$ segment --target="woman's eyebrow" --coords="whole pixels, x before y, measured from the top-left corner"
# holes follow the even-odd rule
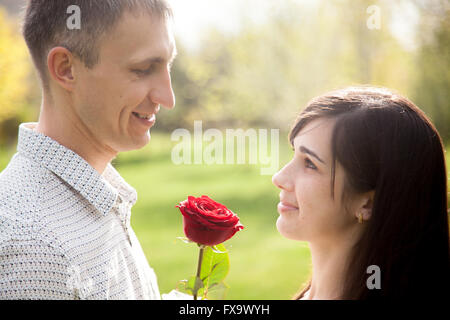
[[[309,149],[303,146],[300,146],[299,149],[300,152],[308,154],[314,157],[318,160],[324,164],[326,164],[316,153]]]

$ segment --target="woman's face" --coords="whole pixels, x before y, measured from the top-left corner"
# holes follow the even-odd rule
[[[297,135],[294,140],[294,155],[291,161],[272,177],[273,184],[281,189],[278,207],[279,217],[276,224],[279,232],[286,238],[302,241],[335,241],[350,233],[351,228],[355,225],[355,214],[350,213],[343,209],[340,199],[343,187],[344,171],[337,161],[335,171],[334,201],[331,196],[331,169],[332,165],[331,144],[331,135],[335,120],[331,119],[319,118],[306,125]]]

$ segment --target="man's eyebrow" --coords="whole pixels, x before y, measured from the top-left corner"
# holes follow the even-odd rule
[[[316,153],[309,149],[303,146],[300,146],[299,149],[300,152],[308,154],[314,157],[318,160],[324,164],[326,163],[316,154]]]
[[[136,60],[131,61],[130,64],[155,64],[153,63],[158,64],[166,63],[166,59],[162,57],[151,57],[140,61]],[[173,62],[176,57],[178,53],[176,47],[173,48],[172,54],[169,61],[168,62],[169,64],[173,63]]]

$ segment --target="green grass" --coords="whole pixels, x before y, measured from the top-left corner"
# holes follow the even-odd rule
[[[131,222],[149,261],[157,274],[161,293],[168,292],[174,288],[179,280],[186,279],[195,274],[197,261],[198,249],[194,244],[187,244],[175,239],[184,235],[182,228],[182,217],[175,205],[190,195],[198,196],[205,194],[222,203],[238,214],[245,228],[225,243],[230,252],[231,269],[225,281],[229,287],[226,299],[289,299],[308,278],[310,267],[309,249],[306,243],[300,243],[284,239],[277,231],[275,225],[278,214],[276,210],[279,191],[271,184],[271,176],[260,175],[259,167],[247,165],[175,165],[171,163],[170,152],[174,143],[166,136],[153,136],[150,145],[143,150],[130,152],[119,156],[115,164],[121,174],[138,192],[138,200],[134,208]],[[289,152],[286,148],[284,155],[289,157]]]
[[[240,216],[245,228],[225,244],[229,248],[231,267],[225,282],[230,286],[226,299],[289,299],[310,276],[310,254],[307,244],[284,239],[277,231],[275,225],[278,214],[276,210],[279,191],[271,184],[271,176],[261,176],[258,166],[244,165],[175,165],[171,162],[170,151],[175,144],[168,135],[152,134],[152,142],[144,149],[121,154],[112,162],[126,181],[138,191],[138,200],[132,211],[131,223],[140,241],[147,258],[157,274],[161,293],[167,293],[176,287],[178,281],[195,275],[198,251],[194,244],[187,244],[175,238],[183,236],[182,217],[175,205],[190,195],[198,196],[205,194],[226,205]],[[287,162],[292,153],[280,133],[280,166]],[[0,153],[0,172],[5,167],[14,151],[10,150]],[[450,163],[450,148],[447,148],[446,159]]]
[[[175,205],[189,195],[199,196],[205,194],[226,205],[240,216],[245,228],[225,244],[231,247],[230,252],[231,269],[226,281],[230,288],[226,299],[289,299],[310,276],[310,254],[307,244],[284,239],[277,231],[275,225],[278,214],[276,210],[279,190],[272,185],[270,176],[261,176],[258,166],[242,165],[223,165],[219,166],[195,165],[174,165],[170,160],[170,150],[175,143],[170,141],[169,136],[153,135],[151,144],[141,151],[129,152],[118,157],[117,168],[123,176],[138,192],[138,201],[133,210],[132,225],[150,262],[157,274],[161,293],[170,292],[179,281],[195,274],[197,259],[197,247],[175,240],[178,236],[183,236],[181,215]],[[287,146],[281,139],[280,148],[280,166],[287,162],[291,154]],[[447,164],[450,153],[446,152]]]

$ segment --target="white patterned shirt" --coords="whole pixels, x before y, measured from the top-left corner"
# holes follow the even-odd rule
[[[148,263],[141,247],[130,225],[131,208],[137,200],[137,193],[120,175],[110,163],[101,175],[80,156],[49,137],[33,130],[37,123],[22,123],[19,127],[17,152],[8,165],[0,174],[0,299],[161,299],[155,273]]]

